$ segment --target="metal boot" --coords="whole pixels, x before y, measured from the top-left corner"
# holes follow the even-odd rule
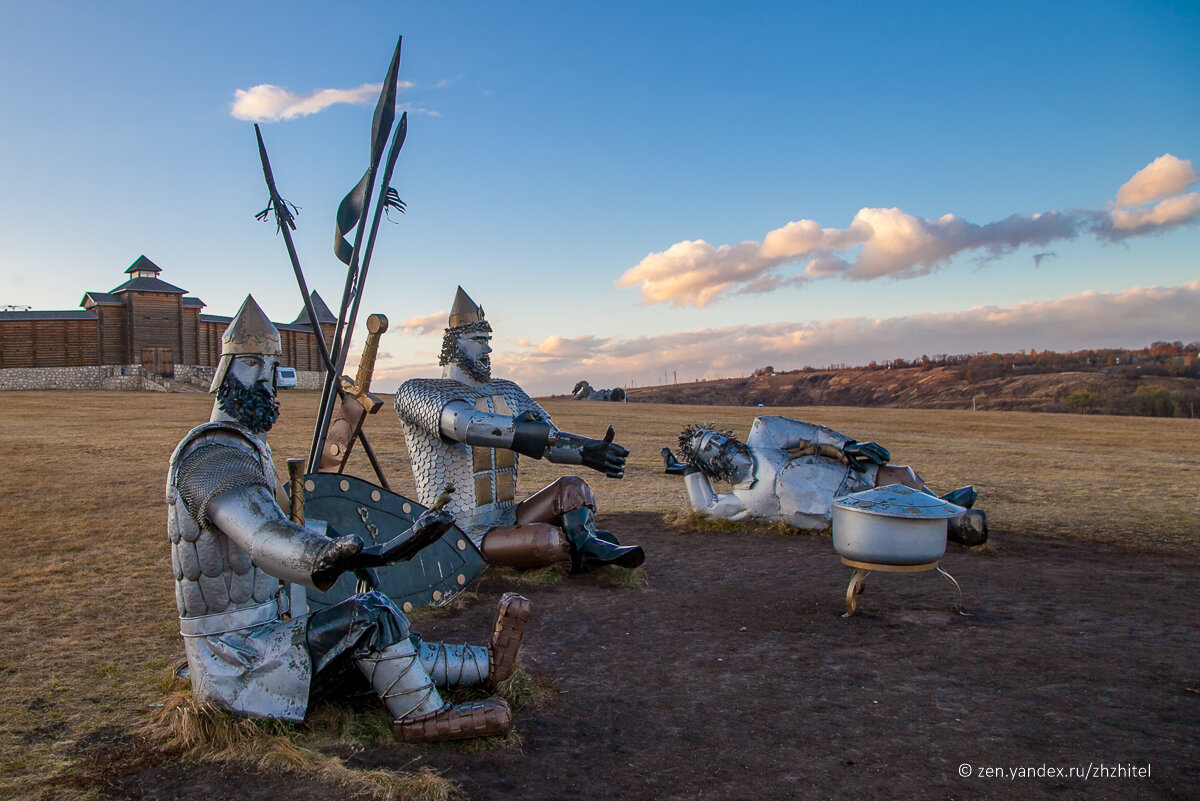
[[[486,686],[493,688],[510,676],[515,667],[525,628],[530,615],[531,603],[527,598],[515,593],[506,593],[501,599],[493,632],[487,651],[489,666]]]
[[[407,743],[419,743],[502,735],[508,732],[512,725],[512,712],[507,702],[502,699],[494,698],[461,704],[452,707],[448,705],[441,711],[420,717],[393,721],[393,732]]]
[[[561,527],[571,546],[572,572],[585,572],[604,565],[613,564],[632,569],[640,565],[644,560],[644,550],[639,546],[622,546],[596,536],[594,512],[587,506],[562,514]]]
[[[406,638],[368,657],[357,659],[357,664],[381,698],[393,719],[393,732],[407,742],[427,742],[504,734],[511,728],[512,718],[511,710],[503,699],[492,699],[453,706],[443,701],[429,675],[422,666],[415,647],[410,639]]]

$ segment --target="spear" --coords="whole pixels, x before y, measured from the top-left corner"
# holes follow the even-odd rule
[[[361,224],[365,210],[370,207],[377,171],[395,119],[396,82],[399,66],[402,40],[401,36],[397,43],[373,118],[369,167],[358,183],[343,200],[338,209],[334,248],[336,256],[348,267],[332,352],[337,356],[337,363],[330,365],[326,375],[309,460],[310,465],[317,466],[333,411],[332,398],[336,391],[348,352],[350,332],[347,328],[347,314],[352,298],[356,293],[361,249],[365,226]],[[357,226],[353,247],[344,238],[344,233]]]
[[[302,297],[304,308],[315,336],[321,360],[327,371],[334,368],[311,298],[291,234],[296,227],[294,216],[288,203],[284,201],[278,192],[260,128],[254,124],[262,168],[269,193],[268,207],[255,216],[264,221],[270,212],[274,211],[278,230],[282,232],[290,260]],[[389,487],[380,465],[365,435],[360,430],[358,436],[364,452],[368,457],[380,483],[385,489]],[[315,472],[318,467],[310,462],[309,472]]]

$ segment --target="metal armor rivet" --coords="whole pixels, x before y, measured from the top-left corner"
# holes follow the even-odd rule
[[[459,539],[457,542],[457,546],[459,550],[465,550],[467,546],[465,540]]]
[[[379,502],[381,499],[381,493],[377,490],[373,490],[371,493],[371,498],[373,502]]]
[[[405,602],[402,607],[402,611],[406,613],[411,613],[413,610],[413,604],[410,602]]]
[[[314,492],[316,488],[315,482],[312,480],[307,480],[304,485],[306,492]]]
[[[466,579],[465,575],[459,574],[457,577],[457,583],[461,586],[465,585]]]
[[[440,602],[442,598],[442,592],[435,590],[432,595],[433,602]]]
[[[405,514],[410,514],[412,510],[412,507],[410,503],[405,502],[402,506],[402,512]]]
[[[350,486],[349,482],[343,479],[339,484],[341,491],[345,492],[349,490]]]

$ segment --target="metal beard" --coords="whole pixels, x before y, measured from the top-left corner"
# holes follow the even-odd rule
[[[459,367],[473,379],[481,383],[487,383],[490,379],[490,355],[486,354],[477,360],[470,358],[462,349],[458,343],[459,338],[465,334],[477,331],[485,331],[489,333],[493,330],[489,323],[484,320],[448,328],[445,330],[439,364],[443,366],[452,362]]]
[[[241,424],[255,433],[262,434],[270,430],[279,414],[278,402],[272,390],[262,385],[248,387],[232,375],[227,375],[217,393],[217,400],[220,409]]]

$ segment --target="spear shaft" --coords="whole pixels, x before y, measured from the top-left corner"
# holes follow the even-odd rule
[[[376,176],[385,145],[390,134],[394,117],[395,93],[402,41],[402,37],[398,40],[376,110],[373,122],[370,165],[363,178],[338,209],[339,230],[335,238],[335,254],[348,265],[345,285],[340,307],[333,349],[339,361],[327,371],[309,461],[310,465],[317,465],[324,446],[333,410],[332,398],[335,392],[348,355],[349,338],[352,332],[345,327],[352,294],[356,291],[359,267],[359,256],[364,236],[363,217],[371,202]],[[341,235],[343,209],[354,194],[362,190],[362,200],[354,214],[357,227],[353,248],[349,254],[344,253],[345,243]]]
[[[277,190],[272,170],[259,126],[254,125],[264,176],[269,192],[271,206],[275,212],[278,229],[282,232],[288,254],[302,297],[304,308],[316,339],[319,354],[327,372],[334,368],[318,319],[291,234],[295,224],[292,216]],[[358,437],[364,452],[367,456],[380,483],[386,490],[390,488],[376,457],[364,433],[360,429]],[[316,471],[316,464],[310,461],[308,472]]]

